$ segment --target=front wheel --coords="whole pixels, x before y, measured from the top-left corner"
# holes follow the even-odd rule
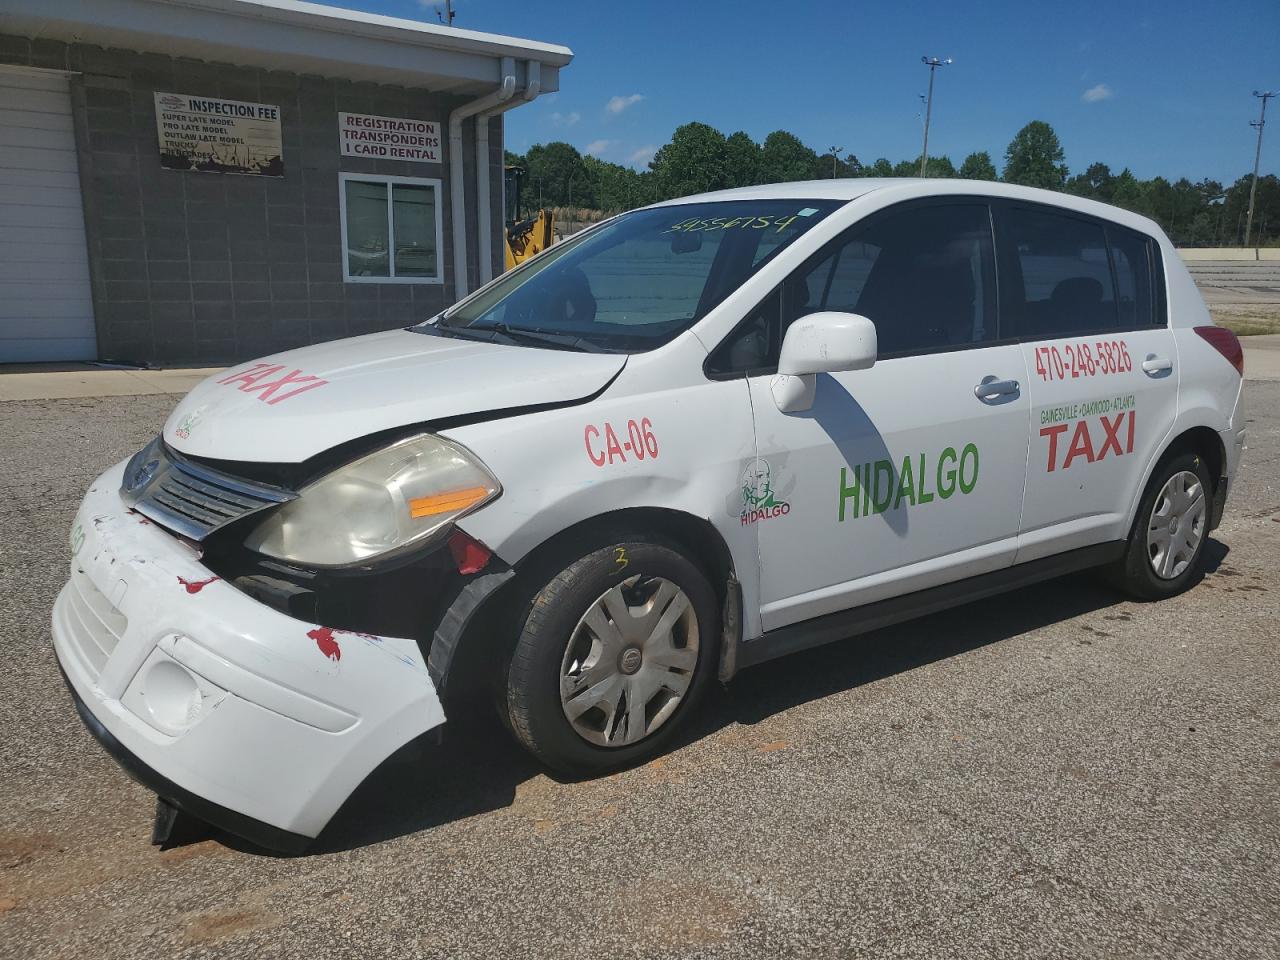
[[[593,774],[629,766],[660,751],[691,711],[715,669],[719,643],[719,619],[715,591],[699,567],[671,544],[629,538],[585,554],[551,577],[536,593],[507,669],[503,703],[510,727],[520,742],[549,767],[574,775]]]
[[[1212,497],[1212,481],[1202,458],[1195,454],[1185,453],[1172,457],[1156,469],[1142,498],[1124,556],[1110,568],[1110,579],[1121,589],[1138,599],[1158,600],[1184,591],[1201,576],[1208,532],[1209,507]]]

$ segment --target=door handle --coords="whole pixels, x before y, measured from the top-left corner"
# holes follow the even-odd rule
[[[1142,370],[1149,375],[1154,376],[1172,370],[1173,366],[1172,359],[1165,357],[1159,357],[1153,354],[1149,354],[1143,361],[1141,365]]]
[[[983,402],[991,402],[1005,396],[1017,396],[1020,386],[1018,380],[1001,380],[989,375],[982,380],[974,389],[974,395]]]

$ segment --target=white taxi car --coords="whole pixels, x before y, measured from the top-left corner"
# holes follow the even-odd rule
[[[1231,332],[1214,326],[1178,254],[1151,220],[1080,198],[985,182],[863,179],[756,187],[697,196],[626,213],[565,241],[420,326],[281,353],[208,378],[178,405],[153,443],[94,482],[73,524],[71,575],[53,610],[54,646],[83,720],[124,767],[171,805],[273,847],[297,850],[320,831],[357,785],[395,749],[443,723],[452,698],[490,695],[516,738],[550,767],[580,775],[629,765],[662,749],[711,681],[773,657],[1083,567],[1104,567],[1132,596],[1159,600],[1194,584],[1243,450],[1242,350]]]

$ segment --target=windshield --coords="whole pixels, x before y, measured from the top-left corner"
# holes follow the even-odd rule
[[[433,323],[414,328],[419,332],[566,349],[635,353],[654,349],[692,326],[779,252],[839,206],[840,200],[744,200],[684,204],[630,212],[558,245],[499,279],[478,295],[445,313]]]

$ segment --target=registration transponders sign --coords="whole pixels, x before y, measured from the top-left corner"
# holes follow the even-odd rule
[[[385,117],[342,112],[338,114],[341,154],[347,156],[420,162],[441,163],[441,147],[439,123],[403,118]]]

